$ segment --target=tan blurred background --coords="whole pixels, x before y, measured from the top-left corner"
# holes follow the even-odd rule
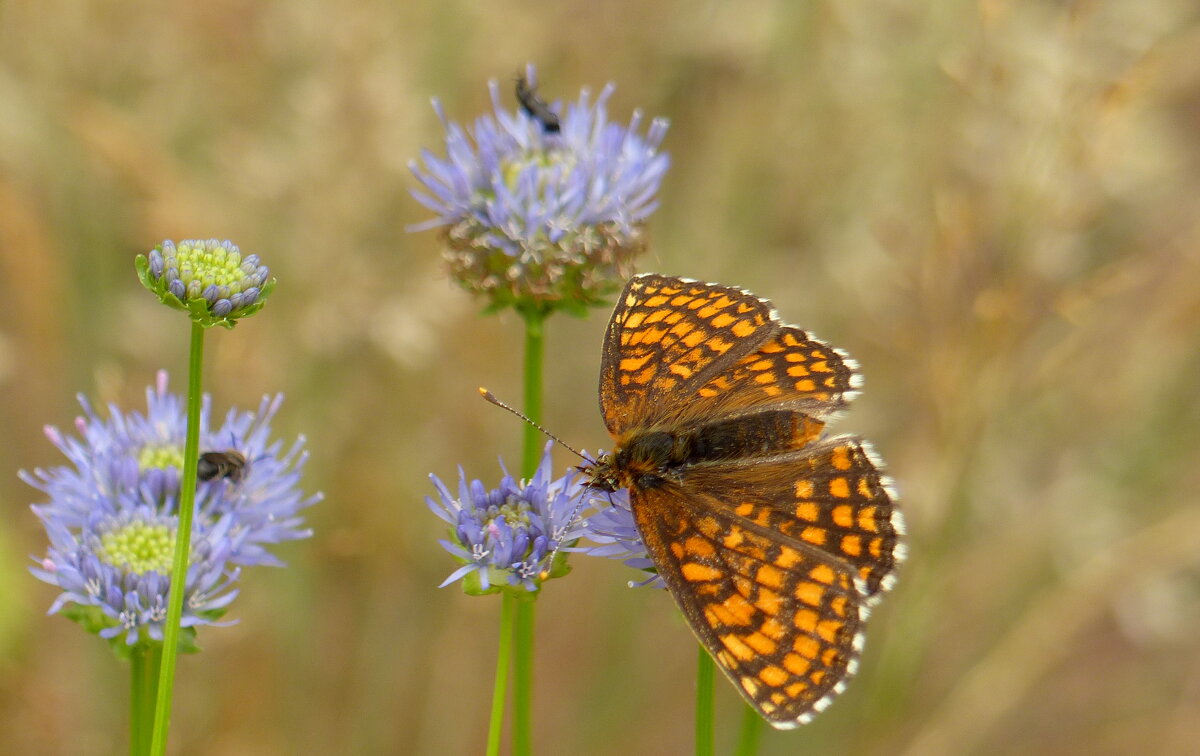
[[[478,384],[518,399],[521,332],[515,317],[486,318],[440,274],[438,234],[403,231],[428,216],[409,196],[408,160],[423,146],[442,150],[431,95],[461,122],[487,108],[486,79],[508,80],[530,59],[549,100],[617,81],[611,112],[621,121],[637,106],[673,121],[665,146],[673,159],[640,268],[736,284],[773,299],[784,316],[846,349],[863,364],[867,390],[836,430],[865,433],[885,457],[904,497],[912,554],[894,594],[874,613],[861,673],[829,712],[795,733],[764,732],[762,754],[1179,754],[1200,752],[1200,77],[1200,9],[1190,0],[1043,2],[511,2],[92,2],[76,0],[0,6],[0,454],[0,750],[9,753],[111,754],[125,751],[127,675],[105,646],[62,618],[42,616],[56,592],[25,573],[46,543],[15,470],[64,461],[40,433],[44,423],[70,428],[77,392],[136,409],[159,367],[184,387],[187,325],[138,286],[132,258],[164,238],[228,237],[269,263],[280,284],[267,309],[241,327],[209,337],[206,383],[219,409],[254,406],[263,392],[286,392],[277,435],[308,434],[312,460],[304,486],[328,496],[309,516],[317,537],[279,549],[290,568],[250,570],[231,613],[240,624],[201,632],[205,653],[181,661],[172,734],[177,754],[480,753],[484,741],[499,601],[435,587],[454,567],[424,501],[429,471],[497,479],[496,455],[518,458],[519,422],[474,397]],[[684,753],[690,751],[695,645],[665,594],[625,587],[633,573],[615,562],[575,558],[575,573],[549,585],[539,604],[535,740],[541,754]],[[606,443],[595,400],[603,312],[581,321],[559,316],[548,328],[546,424],[588,449]],[[731,744],[741,703],[720,681],[718,746]]]

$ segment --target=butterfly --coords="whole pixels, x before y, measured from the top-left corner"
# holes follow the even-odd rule
[[[748,703],[775,727],[788,730],[808,721],[830,703],[857,669],[865,620],[872,605],[895,583],[894,568],[904,558],[903,524],[889,480],[867,442],[850,436],[826,437],[823,426],[853,399],[861,382],[855,361],[798,328],[780,322],[771,303],[742,289],[650,273],[633,277],[622,291],[604,336],[599,393],[601,412],[615,446],[585,469],[591,486],[608,491],[628,488],[633,519],[656,569],[698,639]]]

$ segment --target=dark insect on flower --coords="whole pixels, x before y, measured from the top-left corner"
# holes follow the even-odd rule
[[[517,78],[515,91],[516,97],[523,111],[541,124],[545,132],[555,134],[560,133],[560,125],[558,115],[553,112],[544,100],[537,95],[535,85],[531,85],[525,75],[521,74]]]
[[[234,483],[239,483],[244,478],[248,462],[245,455],[235,450],[211,451],[202,453],[198,459],[197,468],[197,476],[199,481],[209,481],[225,477]]]

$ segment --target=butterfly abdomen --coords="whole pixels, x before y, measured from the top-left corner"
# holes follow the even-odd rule
[[[620,440],[609,464],[621,487],[633,485],[643,488],[653,488],[678,475],[684,468],[701,463],[759,457],[799,448],[817,437],[820,433],[823,423],[794,410],[770,410],[705,424],[678,432],[659,430],[640,431]]]
[[[802,413],[790,410],[770,410],[702,425],[687,435],[686,441],[688,449],[684,464],[762,456],[800,448],[819,436],[824,424]]]

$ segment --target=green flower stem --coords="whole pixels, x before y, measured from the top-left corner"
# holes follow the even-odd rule
[[[758,751],[760,737],[762,729],[762,719],[754,709],[748,705],[743,706],[743,716],[735,752],[736,756],[755,756]]]
[[[486,756],[499,756],[500,746],[512,643],[513,629],[514,605],[517,601],[510,591],[502,591],[502,602],[496,667],[491,714],[489,724],[488,739]]]
[[[714,684],[715,664],[703,645],[698,647],[695,722],[695,756],[712,756],[715,752],[714,729]]]
[[[130,753],[134,756],[146,756],[149,749],[152,728],[157,678],[161,656],[161,647],[156,644],[139,644],[132,651],[131,658]]]
[[[145,724],[143,718],[145,701],[147,693],[145,686],[146,655],[147,651],[144,647],[140,646],[133,650],[130,662],[131,671],[130,688],[130,756],[144,756],[145,752],[144,748],[143,735]]]
[[[143,754],[149,754],[152,737],[152,732],[162,658],[162,645],[155,644],[150,647],[145,673],[147,694],[143,703],[143,709],[142,720],[144,725],[142,733],[143,745]]]
[[[512,747],[514,756],[529,756],[532,752],[532,695],[535,604],[533,595],[528,598],[521,598],[516,601],[514,672],[513,739]]]
[[[536,594],[531,594],[527,600],[516,601],[513,693],[512,750],[513,756],[529,756],[532,752],[532,696],[535,605]],[[539,310],[522,311],[525,325],[524,382],[524,412],[534,423],[541,423],[542,410],[545,313]],[[537,428],[525,423],[522,450],[522,477],[529,480],[535,472],[538,464],[541,435]]]
[[[140,694],[137,708],[138,732],[137,756],[146,756],[150,751],[150,736],[154,723],[154,713],[155,699],[158,689],[158,671],[162,666],[162,646],[156,642],[140,648],[139,652],[134,652],[134,659],[142,658],[142,673],[139,674]]]
[[[539,311],[522,311],[525,325],[524,378],[523,410],[526,416],[535,423],[542,423],[542,410],[544,346],[544,329],[545,315]],[[542,445],[542,436],[538,429],[525,422],[523,438],[521,476],[526,479],[531,478],[537,469]]]
[[[197,480],[197,474],[201,401],[201,378],[205,327],[193,321],[191,333],[187,406],[187,424],[175,549],[166,622],[164,629],[163,651],[158,684],[151,751],[156,756],[165,755],[181,618],[190,550],[190,540]]]

